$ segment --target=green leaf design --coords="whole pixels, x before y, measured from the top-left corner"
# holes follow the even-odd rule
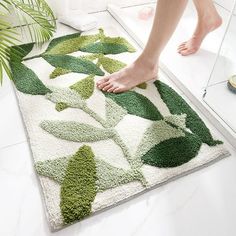
[[[69,70],[72,72],[88,74],[92,74],[102,76],[104,75],[104,72],[96,65],[92,62],[83,58],[78,58],[68,55],[43,55],[43,57],[48,63],[57,68],[59,67],[63,69]]]
[[[70,86],[71,89],[75,91],[80,95],[82,99],[87,99],[91,97],[94,91],[95,84],[94,79],[94,75],[91,75],[85,78],[86,79],[81,80],[74,84],[75,85]]]
[[[70,141],[79,142],[92,142],[109,139],[115,136],[115,132],[113,130],[109,129],[98,128],[87,124],[75,122],[73,121],[53,121],[47,120],[42,122],[41,121],[40,127],[49,133],[53,135],[58,138]]]
[[[105,93],[104,91],[105,96],[111,99],[117,103],[119,105],[125,109],[126,109],[129,114],[134,115],[145,118],[151,120],[159,120],[163,119],[163,117],[154,104],[147,98],[141,94],[138,93],[134,91],[128,91],[128,92],[117,94],[109,93]]]
[[[69,160],[64,180],[61,187],[61,199],[60,206],[65,225],[78,220],[80,220],[89,215],[90,215],[92,202],[94,201],[96,194],[96,164],[94,160],[94,155],[90,147],[83,145],[73,157]]]
[[[114,127],[122,120],[125,115],[127,115],[127,111],[111,99],[110,98],[106,98],[106,126],[109,127]]]
[[[57,48],[60,49],[61,45],[66,44],[71,40],[76,39],[80,37],[81,33],[80,32],[78,33],[72,34],[56,38],[52,39],[47,48],[45,52],[45,54],[53,54],[53,52],[56,54],[60,54],[60,53],[56,53],[59,51],[56,50]],[[62,52],[61,55],[62,54],[63,54]],[[66,52],[65,54],[67,54]]]
[[[205,124],[198,115],[186,102],[186,101],[171,88],[167,85],[163,83],[160,81],[155,81],[154,83],[158,90],[160,94],[162,99],[166,104],[172,114],[179,114],[179,115],[183,113],[187,115],[186,121],[186,125],[193,133],[197,135],[201,138],[202,142],[207,144],[210,146],[214,146],[218,144],[222,144],[222,142],[217,140],[214,140],[209,130]]]
[[[159,120],[161,121],[156,121],[152,123],[150,127],[146,130],[140,143],[137,149],[137,151],[135,155],[136,158],[140,158],[144,155],[152,148],[156,145],[164,141],[169,139],[174,138],[184,137],[185,135],[184,131],[178,127],[174,127],[163,120]],[[182,120],[182,117],[178,118]],[[178,119],[177,116],[176,119]]]
[[[60,102],[58,103],[56,103],[55,109],[59,112],[60,112],[68,108],[69,107],[66,103]]]
[[[49,79],[55,79],[56,77],[70,73],[72,72],[69,70],[58,67],[59,68],[55,68],[53,72],[51,73],[49,77],[51,78]]]
[[[176,138],[172,138],[164,141],[158,144],[149,150],[146,154],[142,156],[142,160],[145,164],[161,168],[167,168],[176,167],[188,162],[189,161],[195,157],[196,157],[200,149],[202,142],[200,138],[197,135],[189,133],[190,132],[185,132],[185,137]]]
[[[18,90],[23,93],[27,94],[36,95],[44,95],[51,92],[51,90],[47,88],[33,71],[20,62],[11,62],[10,65],[13,77],[13,81],[17,89]]]
[[[113,59],[106,57],[101,57],[99,60],[99,61],[104,69],[106,71],[111,74],[120,70],[126,66],[126,64],[118,60]]]
[[[42,175],[50,178],[61,184],[62,184],[65,177],[68,162],[71,157],[62,157],[54,160],[38,161],[35,165],[36,170],[39,175]]]
[[[13,62],[19,62],[23,60],[23,58],[29,54],[33,48],[35,43],[27,43],[29,44],[25,44],[14,46],[12,46],[10,52],[10,61]],[[15,56],[15,52],[17,52],[17,57]]]
[[[145,82],[136,86],[141,89],[146,89],[147,87],[147,82],[146,84]]]
[[[129,183],[135,180],[142,180],[143,176],[137,171],[127,170],[129,171],[119,168],[115,167],[104,161],[100,159],[96,158],[95,161],[96,161],[97,177],[97,188],[99,192],[101,192],[124,184]]]
[[[93,53],[101,53],[106,55],[107,54],[119,54],[124,52],[128,52],[128,50],[127,46],[119,44],[111,43],[95,42],[97,43],[90,44],[86,46],[81,48],[80,51],[84,52]]]

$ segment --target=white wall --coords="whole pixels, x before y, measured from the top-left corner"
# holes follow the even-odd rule
[[[118,0],[120,1],[114,0],[47,0],[50,6],[51,5],[53,9],[56,13],[62,13],[66,10],[66,5],[69,5],[69,8],[73,10],[80,10],[86,12],[90,12],[101,11],[106,10],[107,6],[107,4],[112,3],[121,6],[129,6],[138,4],[142,4],[146,3],[155,2],[155,0]]]

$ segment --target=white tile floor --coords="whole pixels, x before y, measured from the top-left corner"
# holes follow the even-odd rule
[[[117,236],[141,236],[146,235],[177,236],[207,236],[211,235],[218,236],[232,236],[236,235],[235,219],[236,217],[236,205],[235,201],[236,193],[235,183],[236,175],[236,152],[226,143],[233,155],[209,167],[177,180],[140,196],[126,203],[112,209],[96,215],[79,223],[73,225],[65,229],[55,233],[50,233],[45,216],[44,206],[40,196],[40,192],[39,185],[34,170],[30,151],[14,92],[9,82],[5,80],[4,85],[0,90],[0,105],[1,109],[0,122],[0,232],[0,236],[31,236],[35,235],[44,236],[56,235],[57,236],[88,236],[101,235],[106,236],[110,235]],[[100,18],[100,25],[104,27],[114,26],[122,30],[120,26],[107,12],[95,14]],[[68,28],[60,25],[58,35],[72,31]],[[161,76],[165,81],[170,84],[168,79]]]

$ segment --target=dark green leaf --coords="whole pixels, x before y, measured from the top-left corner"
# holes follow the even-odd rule
[[[172,114],[179,114],[177,115],[183,114],[183,113],[187,115],[186,121],[186,125],[192,132],[200,137],[203,143],[205,143],[211,146],[214,146],[218,144],[221,144],[223,142],[216,140],[214,140],[209,130],[205,124],[195,111],[190,107],[184,99],[171,88],[167,85],[163,83],[160,81],[155,81],[154,83],[158,90],[160,94],[163,101],[165,102],[169,109]]]
[[[154,120],[160,120],[164,118],[156,107],[149,99],[142,95],[136,92],[132,91],[128,91],[128,92],[118,94],[108,93],[104,93],[106,97],[107,97],[113,100],[119,105],[125,109],[126,109],[128,113],[134,115],[142,117],[147,119]]]
[[[152,148],[143,156],[142,155],[142,160],[145,164],[161,168],[165,168],[176,167],[188,162],[189,161],[195,157],[196,157],[200,149],[202,143],[200,138],[197,135],[186,132],[185,133],[186,137],[172,138],[164,141],[158,144]]]
[[[43,55],[43,57],[48,63],[57,68],[59,67],[63,69],[70,70],[70,71],[78,73],[91,74],[102,76],[104,75],[104,72],[96,65],[92,62],[83,58],[78,58],[68,55]]]
[[[13,81],[17,89],[18,90],[22,92],[22,93],[36,95],[44,95],[51,92],[42,82],[32,70],[27,67],[23,64],[19,62],[10,63],[10,64],[13,77]]]

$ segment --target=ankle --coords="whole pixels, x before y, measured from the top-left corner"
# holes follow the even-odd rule
[[[135,66],[144,68],[148,71],[153,72],[157,72],[158,70],[158,62],[154,61],[155,60],[150,60],[150,58],[148,58],[145,56],[141,55],[134,63]]]

